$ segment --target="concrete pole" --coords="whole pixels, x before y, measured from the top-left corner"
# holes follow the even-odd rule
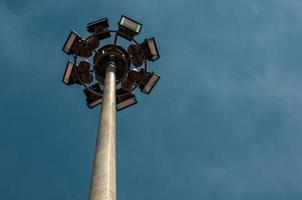
[[[89,200],[116,200],[116,145],[115,141],[116,135],[116,90],[115,65],[110,63],[107,67],[106,72],[104,90],[103,100],[99,125],[95,154],[93,170],[91,183],[89,196]]]

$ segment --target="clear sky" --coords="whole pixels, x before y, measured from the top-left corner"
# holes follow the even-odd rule
[[[84,95],[80,86],[67,87],[60,82],[68,58],[61,49],[71,28],[86,36],[85,23],[108,16],[112,28],[116,28],[120,15],[124,14],[144,24],[139,40],[152,36],[156,36],[162,59],[149,65],[161,75],[161,80],[149,96],[136,93],[139,104],[118,113],[117,138],[118,200],[125,200],[268,200],[302,200],[302,98],[301,94],[302,56],[302,2],[297,0],[135,0],[64,1],[36,0],[2,0],[0,4],[0,81],[0,200],[87,200],[98,123],[99,109],[88,110]]]

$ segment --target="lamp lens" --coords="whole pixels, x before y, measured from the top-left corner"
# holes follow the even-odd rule
[[[64,77],[64,83],[67,84],[68,84],[68,83],[70,79],[74,64],[73,66],[73,63],[69,62],[68,63],[66,69],[66,71]]]
[[[149,80],[143,90],[143,92],[148,93],[150,93],[153,88],[159,79],[160,77],[154,74],[152,74],[151,78]]]
[[[148,44],[151,55],[153,59],[156,59],[158,56],[158,54],[154,38],[153,38],[149,40],[148,39]]]
[[[133,21],[132,20],[125,17],[122,17],[121,22],[120,20],[120,25],[121,25],[137,33],[139,33],[141,28],[141,25]]]
[[[77,34],[74,32],[72,32],[69,37],[64,47],[64,51],[65,53],[69,53],[69,52],[77,37]]]
[[[103,99],[101,98],[98,99],[88,104],[88,107],[91,108],[92,108],[102,103]]]
[[[132,97],[132,98],[126,100],[116,105],[117,110],[121,110],[122,109],[130,106],[137,103],[136,99],[134,98],[136,97]]]

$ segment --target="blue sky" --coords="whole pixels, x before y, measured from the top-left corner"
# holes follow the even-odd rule
[[[86,106],[84,95],[81,88],[76,86],[67,87],[60,82],[68,57],[60,50],[71,28],[86,36],[85,23],[107,16],[115,29],[121,14],[128,15],[144,24],[140,40],[152,36],[156,37],[162,58],[149,66],[161,75],[161,80],[149,96],[137,92],[138,104],[118,114],[117,139],[118,199],[146,200],[153,199],[163,200],[174,199],[237,200],[246,199],[271,200],[302,199],[302,112],[301,79],[302,47],[302,2],[298,0],[256,0],[250,1],[224,0],[134,0],[70,1],[2,0],[0,4],[0,58],[1,62],[0,73],[1,86],[0,111],[0,199],[17,200],[54,200],[80,200],[87,199],[98,121],[99,109],[89,110]]]

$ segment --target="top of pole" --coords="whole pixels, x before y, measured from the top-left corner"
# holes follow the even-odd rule
[[[138,87],[142,93],[150,94],[154,87],[160,79],[159,75],[153,71],[149,71],[147,63],[156,61],[160,57],[156,42],[154,37],[147,39],[140,43],[136,41],[135,37],[141,32],[142,24],[126,16],[122,15],[118,25],[118,30],[109,30],[109,18],[103,18],[87,24],[87,30],[90,34],[88,37],[84,38],[74,31],[71,31],[63,47],[63,51],[67,54],[73,56],[72,61],[69,61],[64,74],[63,81],[66,85],[78,84],[84,86],[87,104],[90,109],[103,103],[102,102],[106,70],[108,63],[114,63],[116,79],[116,102],[129,100],[130,96],[136,100],[133,92]],[[119,37],[126,39],[130,43],[127,48],[117,43]],[[113,43],[101,46],[101,40],[112,37],[113,34]]]

